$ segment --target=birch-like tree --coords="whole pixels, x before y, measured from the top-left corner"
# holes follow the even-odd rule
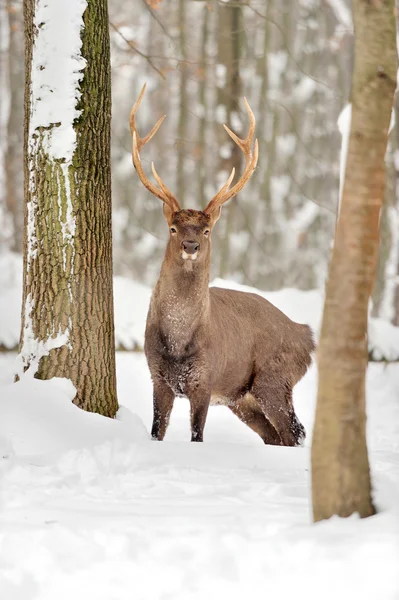
[[[394,0],[371,2],[367,0],[353,0],[355,31],[355,61],[351,93],[352,111],[351,128],[343,192],[328,280],[320,343],[318,351],[319,379],[317,406],[312,449],[312,487],[314,520],[320,520],[336,514],[345,517],[357,511],[362,518],[373,514],[370,478],[366,439],[365,380],[367,364],[367,328],[368,304],[375,274],[379,235],[379,223],[386,177],[384,159],[396,81],[397,55],[395,33]]]
[[[24,282],[20,347],[21,371],[29,369],[36,378],[66,377],[71,379],[77,390],[75,402],[81,408],[114,417],[117,409],[115,368],[112,273],[110,143],[111,98],[110,85],[110,61],[107,0],[24,0],[26,52],[25,123],[25,215]]]

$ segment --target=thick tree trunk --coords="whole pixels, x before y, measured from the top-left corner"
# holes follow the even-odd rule
[[[384,195],[385,173],[384,159],[393,99],[396,83],[396,56],[394,0],[371,2],[367,0],[353,0],[355,30],[355,62],[351,94],[352,108],[352,121],[342,202],[330,267],[318,356],[319,372],[319,385],[312,451],[312,487],[314,520],[318,521],[336,514],[345,517],[357,511],[362,518],[373,514],[369,468],[366,440],[365,377],[367,362],[367,321],[368,303],[375,273],[379,231],[379,218]]]
[[[396,230],[392,242],[395,246],[392,250],[397,267],[396,270],[396,281],[393,287],[393,315],[392,322],[395,326],[399,326],[399,242],[399,234],[396,228]],[[396,193],[394,206],[399,213],[399,167],[396,160],[394,161],[395,175],[395,189]],[[395,128],[396,132],[396,153],[399,149],[399,99],[396,95],[395,110],[396,124]],[[399,2],[396,0],[396,5],[397,27],[399,26],[399,19],[398,15],[399,11]]]
[[[78,390],[74,402],[81,408],[113,417],[117,411],[112,279],[110,144],[111,97],[110,88],[110,63],[107,0],[89,0],[83,14],[83,27],[81,31],[81,54],[87,64],[81,62],[82,78],[76,85],[76,108],[79,112],[75,118],[69,116],[70,130],[76,139],[71,152],[54,146],[58,128],[68,127],[68,116],[61,112],[57,122],[40,125],[31,122],[46,90],[37,85],[37,62],[40,58],[40,36],[58,25],[53,20],[63,0],[50,0],[53,6],[37,0],[24,0],[26,39],[25,138],[25,222],[24,289],[20,354],[24,371],[31,368],[36,378],[68,377]],[[65,28],[77,29],[72,20],[63,24]],[[67,68],[69,61],[60,60],[59,69]],[[35,10],[43,17],[44,21],[38,25]],[[60,80],[68,82],[69,73],[62,73]],[[45,62],[39,70],[48,68]]]

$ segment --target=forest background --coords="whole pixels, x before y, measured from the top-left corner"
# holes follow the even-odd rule
[[[147,94],[140,113],[140,126],[143,133],[163,114],[168,115],[161,129],[141,158],[148,172],[152,159],[165,182],[174,191],[184,207],[202,208],[226,179],[232,167],[242,170],[242,157],[221,126],[225,123],[240,135],[248,124],[241,97],[246,96],[257,118],[257,133],[260,157],[257,170],[244,191],[228,205],[214,234],[212,275],[269,290],[291,287],[305,290],[323,287],[335,224],[339,192],[341,136],[336,122],[348,101],[353,60],[353,24],[350,4],[342,0],[319,0],[254,2],[193,0],[145,1],[127,4],[117,0],[109,0],[112,64],[112,144],[114,272],[152,286],[158,274],[167,234],[159,203],[151,198],[135,176],[131,160],[131,137],[128,125],[128,113],[144,82],[148,81]],[[1,7],[1,61],[0,252],[22,251],[23,225],[23,20],[21,0],[3,0]],[[373,297],[372,314],[399,323],[397,182],[399,165],[396,153],[399,141],[397,124],[391,129],[387,159],[388,170],[379,265]],[[345,112],[340,125],[345,128]]]

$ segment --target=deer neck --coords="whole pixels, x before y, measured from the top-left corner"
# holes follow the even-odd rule
[[[187,271],[183,265],[170,263],[167,255],[162,266],[160,276],[154,292],[154,305],[151,309],[156,311],[156,317],[167,344],[171,352],[176,355],[183,354],[184,350],[190,342],[194,333],[202,324],[206,323],[209,312],[209,264],[195,264]]]
[[[192,311],[198,313],[200,308],[208,303],[209,295],[209,262],[201,264],[192,263],[188,261],[183,265],[170,261],[168,256],[166,255],[161,271],[157,286],[159,295],[168,306],[168,296],[173,297],[173,304],[184,310],[192,309]]]

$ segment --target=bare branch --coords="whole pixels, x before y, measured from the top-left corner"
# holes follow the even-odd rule
[[[139,55],[144,58],[153,69],[164,79],[166,79],[165,75],[155,65],[152,61],[151,58],[136,48],[136,47],[131,41],[126,38],[116,25],[115,25],[109,20],[109,24],[113,29],[130,48]]]

